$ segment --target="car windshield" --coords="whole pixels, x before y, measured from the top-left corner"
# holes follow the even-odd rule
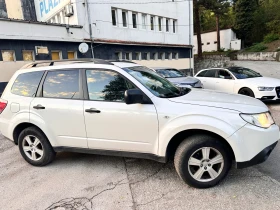
[[[168,78],[172,78],[185,77],[185,75],[181,72],[179,70],[173,69],[158,69],[155,71],[163,77]]]
[[[182,89],[173,85],[172,83],[165,79],[161,77],[149,68],[142,66],[133,66],[135,67],[123,68],[123,69],[137,80],[143,85],[153,94],[158,97],[163,98],[169,98],[178,97],[186,94],[190,92],[190,89],[186,88]]]
[[[262,75],[250,69],[241,67],[231,67],[227,69],[238,79],[244,79],[251,78],[262,77]]]

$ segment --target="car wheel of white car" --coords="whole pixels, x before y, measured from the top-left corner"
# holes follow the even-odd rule
[[[176,170],[181,178],[189,185],[196,188],[207,188],[212,187],[216,185],[226,176],[228,172],[231,167],[231,162],[232,162],[229,149],[218,139],[213,138],[215,137],[204,135],[196,135],[187,138],[178,147],[175,155],[174,162]]]
[[[56,154],[53,149],[48,140],[45,136],[40,130],[35,127],[28,127],[21,132],[19,136],[18,143],[21,154],[26,161],[32,165],[37,166],[43,166],[48,164],[54,160]]]
[[[239,90],[238,94],[244,95],[255,98],[254,92],[249,88],[243,88]]]

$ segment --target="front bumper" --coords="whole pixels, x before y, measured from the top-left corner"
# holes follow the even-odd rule
[[[236,162],[236,168],[240,169],[248,167],[262,163],[266,161],[273,150],[277,144],[279,142],[275,142],[275,143],[269,146],[264,149],[254,157],[251,160],[243,162]]]

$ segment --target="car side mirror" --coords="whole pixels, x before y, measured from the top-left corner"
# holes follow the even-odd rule
[[[143,94],[141,91],[142,90],[136,89],[129,89],[131,90],[126,90],[125,93],[125,98],[124,96],[125,103],[129,105],[130,104],[142,104],[144,99],[143,98],[144,95]]]

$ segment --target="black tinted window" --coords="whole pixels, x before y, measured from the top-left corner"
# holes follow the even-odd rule
[[[80,98],[79,89],[79,70],[64,70],[62,71],[52,71],[47,74],[43,87],[43,97],[57,98],[70,99],[78,99]]]
[[[204,77],[216,77],[216,70],[207,70],[204,75]]]
[[[89,96],[90,101],[91,100],[108,101],[124,101],[124,94],[126,90],[136,88],[131,82],[125,79],[117,73],[112,71],[104,70],[87,70],[86,72],[88,88]]]
[[[31,97],[35,96],[38,86],[42,77],[44,73],[44,71],[39,71],[35,72],[25,73],[19,75],[15,81],[12,87],[11,92],[14,94],[22,96]]]
[[[224,70],[220,70],[219,73],[219,78],[226,79],[232,79],[231,74],[230,76],[230,72],[229,74],[228,72]]]
[[[204,77],[204,76],[206,72],[207,71],[203,71],[196,76],[198,77]]]

